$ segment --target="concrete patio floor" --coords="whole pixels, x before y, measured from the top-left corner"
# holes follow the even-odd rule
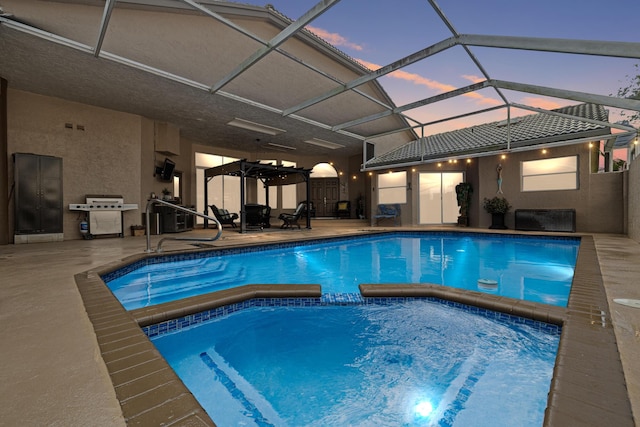
[[[48,243],[0,246],[0,320],[2,327],[0,334],[0,396],[3,402],[3,414],[0,418],[0,425],[40,426],[45,425],[74,426],[121,426],[125,424],[112,384],[100,354],[93,328],[87,316],[74,279],[74,275],[143,252],[146,244],[145,236],[120,238],[105,238]],[[594,238],[632,408],[636,422],[640,417],[640,337],[640,309],[613,303],[614,298],[640,299],[640,244],[623,236],[596,234]],[[215,246],[282,241],[307,237],[333,236],[348,232],[368,232],[382,229],[361,221],[317,220],[312,223],[313,230],[285,230],[273,229],[242,234],[226,228],[220,241],[210,243]],[[164,244],[165,251],[194,248],[189,243],[169,241]],[[214,235],[214,230],[194,230],[191,235]],[[156,243],[165,236],[152,236],[152,246]],[[441,229],[419,227],[428,230]]]

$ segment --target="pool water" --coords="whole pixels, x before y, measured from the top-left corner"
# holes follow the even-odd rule
[[[579,239],[538,238],[485,235],[415,233],[411,235],[371,236],[293,246],[269,247],[258,250],[231,252],[193,259],[147,265],[112,280],[105,279],[109,287],[128,310],[149,306],[248,284],[321,284],[323,293],[359,293],[358,285],[362,283],[428,283],[479,291],[553,305],[566,306],[571,285],[579,246]],[[492,285],[484,285],[478,280],[488,280]]]
[[[261,307],[245,309],[180,331],[154,337],[152,341],[214,421],[219,426],[469,426],[542,426],[560,333],[523,322],[484,316],[434,301],[416,299],[387,305],[368,304],[364,305],[299,307]]]

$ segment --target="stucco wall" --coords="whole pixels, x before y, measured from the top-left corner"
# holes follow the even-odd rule
[[[465,181],[471,184],[473,189],[471,200],[469,215],[469,225],[473,227],[477,227],[479,220],[478,210],[479,202],[478,189],[479,184],[478,179],[478,169],[479,165],[477,159],[473,159],[469,163],[465,161],[433,163],[397,169],[393,169],[393,171],[406,171],[407,175],[407,184],[406,203],[400,205],[401,209],[400,221],[402,225],[420,225],[420,173],[441,173],[462,172],[465,177]],[[371,200],[371,204],[366,211],[370,213],[371,223],[373,226],[378,222],[374,217],[377,212],[379,202],[377,189],[378,175],[384,174],[388,172],[387,170],[378,170],[366,178],[370,186],[369,199]]]
[[[640,243],[640,157],[635,159],[630,165],[627,175],[627,204],[628,208],[627,213],[627,231],[628,237]]]
[[[140,196],[140,150],[141,118],[133,115],[9,89],[8,94],[8,153],[29,153],[60,157],[63,162],[63,205],[64,209],[63,228],[65,240],[82,238],[79,229],[79,212],[67,210],[70,203],[84,203],[86,194],[97,194],[122,195],[126,203],[142,203]],[[125,228],[140,221],[139,211],[129,211],[124,214]],[[72,130],[64,126],[68,123],[72,125]],[[13,199],[9,210],[13,212]]]
[[[514,211],[518,209],[576,209],[576,230],[582,232],[624,233],[624,197],[622,173],[591,174],[589,170],[590,158],[588,144],[581,144],[549,149],[545,155],[540,150],[520,153],[509,153],[504,160],[498,156],[480,158],[479,178],[480,184],[480,206],[483,199],[495,197],[497,190],[497,164],[503,164],[503,196],[509,201],[513,208],[505,217],[506,225],[510,228],[515,228]],[[579,155],[579,188],[575,190],[521,192],[520,165],[522,161],[565,156]],[[478,214],[480,218],[479,227],[488,227],[491,223],[491,216],[480,207]]]

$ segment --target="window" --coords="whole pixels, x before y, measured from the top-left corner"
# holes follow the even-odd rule
[[[178,199],[181,198],[182,174],[181,172],[176,172],[174,173],[173,182],[173,196]]]
[[[239,212],[241,203],[240,196],[240,178],[231,176],[221,175],[213,178],[208,184],[208,204],[223,208],[233,212]],[[196,188],[197,194],[196,207],[199,212],[204,212],[204,171],[209,168],[233,162],[240,159],[203,153],[195,153],[196,175]],[[203,219],[197,216],[197,224],[203,223]],[[211,215],[211,210],[207,209]]]
[[[578,189],[578,156],[563,157],[521,162],[522,192],[531,191],[568,190],[574,190]]]
[[[384,204],[399,203],[403,204],[406,203],[406,192],[407,182],[406,171],[400,171],[402,172],[397,172],[382,174],[378,175],[378,204]]]
[[[297,206],[297,184],[291,184],[287,185],[281,186],[282,190],[282,209],[295,209]],[[283,160],[282,165],[286,167],[296,167],[298,163]]]
[[[266,190],[262,182],[258,179],[256,179],[257,190],[256,191],[258,204],[267,205]],[[278,186],[270,186],[268,189],[269,202],[268,205],[273,208],[276,208],[278,205]],[[273,165],[277,164],[277,160],[259,160],[259,163],[264,164]]]

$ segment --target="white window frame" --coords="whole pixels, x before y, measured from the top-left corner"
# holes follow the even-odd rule
[[[545,159],[540,159],[521,162],[521,191],[525,192],[548,191],[579,190],[579,155],[568,156]]]
[[[377,175],[378,199],[378,204],[406,204],[407,180],[407,171],[399,171],[395,172],[391,172]]]

